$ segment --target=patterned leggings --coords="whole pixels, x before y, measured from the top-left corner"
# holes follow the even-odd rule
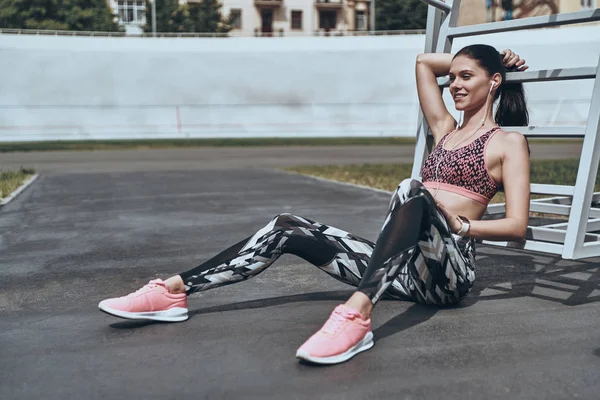
[[[407,179],[400,184],[392,197],[385,221],[375,244],[345,231],[301,217],[288,214],[278,215],[252,236],[241,241],[197,267],[180,275],[186,286],[186,293],[189,294],[249,279],[263,271],[284,253],[294,254],[306,260],[340,281],[355,286],[375,303],[382,297],[410,300],[425,304],[445,305],[458,303],[467,295],[475,279],[474,267],[475,249],[473,240],[456,236],[451,233],[444,217],[431,196],[419,181]]]

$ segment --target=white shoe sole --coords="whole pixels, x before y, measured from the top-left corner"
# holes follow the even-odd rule
[[[362,340],[356,345],[354,347],[343,353],[335,356],[325,357],[315,357],[310,355],[306,352],[300,349],[297,351],[296,356],[299,359],[307,361],[318,364],[335,364],[343,362],[353,357],[359,353],[367,350],[373,347],[374,343],[373,340],[373,336],[372,332],[368,332]]]
[[[124,311],[111,308],[106,306],[100,302],[98,307],[102,311],[115,316],[127,319],[142,320],[151,320],[167,322],[180,322],[188,319],[188,309],[186,308],[175,307],[165,311],[149,312],[141,312],[137,313]]]

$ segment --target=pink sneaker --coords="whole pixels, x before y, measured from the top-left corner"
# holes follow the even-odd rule
[[[333,364],[340,363],[349,359],[361,352],[370,349],[373,345],[373,335],[371,331],[371,319],[365,320],[360,313],[353,309],[342,304],[337,306],[321,329],[310,338],[297,350],[296,357],[300,359],[320,364]]]
[[[124,297],[108,299],[101,301],[98,306],[100,310],[115,316],[130,319],[139,319],[174,322],[188,320],[187,298],[186,294],[171,294],[162,280],[158,279],[151,281],[141,289]]]

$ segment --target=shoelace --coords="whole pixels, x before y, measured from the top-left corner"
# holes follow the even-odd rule
[[[161,282],[157,280],[151,280],[150,282],[141,288],[134,292],[128,295],[128,297],[131,296],[136,296],[143,293],[148,291],[158,286],[163,286],[164,288],[164,283]]]
[[[354,313],[350,312],[342,311],[336,309],[332,314],[323,327],[322,332],[330,334],[334,334],[339,331],[344,324],[348,321],[354,320],[358,315]]]

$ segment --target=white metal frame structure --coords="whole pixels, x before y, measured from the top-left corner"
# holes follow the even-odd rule
[[[506,130],[522,132],[526,137],[568,137],[583,138],[583,145],[575,186],[531,184],[531,193],[552,196],[547,198],[531,200],[530,205],[531,212],[545,213],[568,216],[568,222],[528,227],[526,240],[522,242],[482,242],[491,245],[518,248],[548,253],[557,254],[566,259],[577,259],[600,256],[600,234],[594,233],[600,230],[600,208],[592,204],[600,201],[600,192],[594,193],[594,188],[600,155],[600,59],[598,65],[591,67],[531,71],[507,73],[507,82],[537,82],[582,79],[594,79],[594,84],[587,124],[584,128],[541,127],[537,126],[521,127],[502,127]],[[460,0],[442,2],[438,0],[421,0],[429,5],[426,32],[425,52],[450,53],[454,38],[518,30],[547,27],[596,21],[600,21],[600,9],[591,10],[458,27],[457,23]],[[423,161],[431,150],[433,140],[421,111],[419,111],[417,138],[412,174],[413,179],[419,177]],[[505,204],[491,204],[486,211],[490,216],[505,213]],[[438,79],[441,90],[449,85],[448,79]]]

